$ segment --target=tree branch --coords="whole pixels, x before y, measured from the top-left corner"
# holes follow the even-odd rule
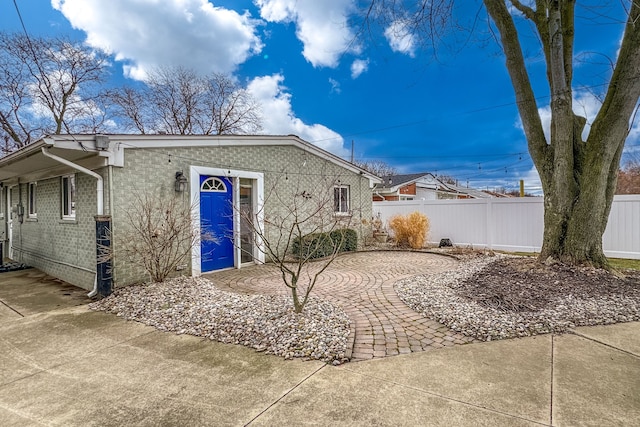
[[[538,107],[526,68],[515,24],[503,0],[484,0],[485,5],[500,34],[503,50],[506,57],[506,64],[515,93],[517,105],[526,135],[531,156],[542,176],[546,174],[542,166],[547,155],[547,143],[538,111]]]

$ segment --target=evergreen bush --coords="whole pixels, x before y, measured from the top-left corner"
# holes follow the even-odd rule
[[[301,238],[296,238],[293,242],[291,250],[292,254],[297,257],[315,259],[330,256],[335,252],[354,251],[357,249],[357,232],[352,229],[341,229],[326,233],[314,233],[306,235]],[[337,251],[334,250],[339,244],[339,247]]]

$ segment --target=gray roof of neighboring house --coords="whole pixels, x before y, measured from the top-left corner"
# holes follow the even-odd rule
[[[381,184],[377,184],[376,187],[377,188],[402,186],[417,180],[425,176],[429,175],[435,178],[433,174],[427,172],[423,173],[419,173],[399,175],[389,175],[381,177],[383,182]]]
[[[467,187],[457,186],[453,184],[444,184],[449,192],[453,193],[466,194],[471,196],[475,198],[490,198],[494,197],[494,196],[481,190],[479,190]]]
[[[418,180],[426,176],[431,176],[439,185],[438,191],[456,194],[465,194],[475,198],[488,198],[495,197],[490,194],[480,190],[456,185],[440,181],[434,174],[427,172],[420,173],[395,175],[389,175],[381,177],[382,183],[376,185],[374,189],[384,192],[402,187]]]

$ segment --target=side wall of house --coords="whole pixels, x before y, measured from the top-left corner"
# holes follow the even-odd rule
[[[410,184],[400,188],[400,194],[407,195],[416,195],[416,183],[412,183]]]
[[[75,172],[76,192],[76,215],[74,220],[62,220],[62,180],[60,176],[36,181],[36,217],[29,217],[29,183],[25,182],[11,188],[11,205],[5,214],[12,216],[12,237],[13,259],[39,269],[46,273],[87,290],[93,288],[96,266],[95,216],[97,207],[96,192],[96,179],[83,173]],[[21,222],[15,208],[20,203],[24,208],[24,215]],[[108,186],[105,182],[105,194],[108,194]],[[106,176],[106,167],[101,174]]]
[[[438,197],[436,190],[428,188],[425,188],[417,187],[416,194],[416,199],[419,200],[436,200]]]
[[[123,239],[132,237],[127,230],[129,221],[128,217],[138,196],[145,194],[154,194],[158,197],[180,197],[186,205],[191,203],[191,196],[186,193],[180,194],[174,192],[175,173],[182,170],[188,177],[190,166],[195,166],[264,173],[265,213],[274,212],[279,204],[291,200],[294,195],[304,193],[317,195],[319,189],[329,192],[332,201],[333,185],[348,186],[351,215],[349,227],[355,229],[361,237],[370,234],[370,222],[372,215],[372,195],[369,185],[369,180],[362,176],[294,146],[272,145],[265,144],[211,147],[149,148],[141,149],[129,148],[125,150],[125,167],[113,169],[114,212],[113,219],[113,236],[115,252],[115,286],[121,286],[148,279],[141,268],[126,260],[118,248]]]

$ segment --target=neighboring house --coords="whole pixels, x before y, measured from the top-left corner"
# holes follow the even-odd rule
[[[415,200],[459,199],[474,198],[487,198],[492,196],[484,192],[443,182],[430,173],[418,173],[414,174],[396,175],[382,177],[382,183],[376,185],[373,192],[373,201],[392,201]]]
[[[484,191],[468,187],[466,187],[448,183],[445,183],[443,188],[438,192],[438,199],[483,199],[495,197],[495,196]]]
[[[232,233],[217,230],[224,241],[214,252],[204,250],[197,244],[185,271],[192,275],[223,268],[240,268],[241,264],[263,262],[264,258],[254,239],[242,239],[254,246],[242,252],[240,241],[248,232],[237,214],[228,214],[228,206],[261,212],[265,215],[278,208],[276,198],[267,196],[274,188],[291,191],[302,187],[307,195],[321,190],[321,182],[329,183],[326,190],[334,200],[334,209],[337,216],[352,216],[356,231],[366,233],[361,225],[372,216],[371,190],[379,178],[295,136],[188,136],[166,135],[57,135],[44,138],[0,159],[0,217],[7,225],[1,236],[5,256],[37,268],[53,276],[86,289],[96,288],[95,281],[110,280],[114,288],[146,279],[144,272],[122,259],[119,249],[128,218],[127,209],[140,194],[161,194],[182,198],[183,203],[193,203],[192,228],[200,234],[205,224],[232,229]],[[108,270],[96,258],[97,251],[105,242],[111,246],[114,263]]]

